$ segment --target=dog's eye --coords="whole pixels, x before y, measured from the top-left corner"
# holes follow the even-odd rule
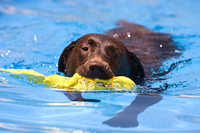
[[[88,51],[88,47],[83,47],[82,50],[84,51]]]
[[[115,53],[114,58],[116,58],[120,55],[116,54]]]
[[[112,58],[116,58],[120,55],[116,54],[112,54],[114,55],[110,55],[110,58],[114,59]]]
[[[116,58],[118,57],[118,54],[115,54],[111,57]]]

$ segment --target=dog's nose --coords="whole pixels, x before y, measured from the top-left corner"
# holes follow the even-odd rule
[[[94,71],[104,73],[106,70],[106,68],[102,66],[92,65],[90,67],[89,65],[89,70],[92,71],[93,71],[96,72]]]
[[[97,62],[90,62],[88,66],[89,66],[89,70],[93,73],[105,73],[106,71],[106,67],[103,63]]]

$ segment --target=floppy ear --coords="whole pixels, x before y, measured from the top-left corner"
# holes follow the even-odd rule
[[[58,71],[60,72],[64,72],[66,75],[66,64],[67,60],[75,45],[76,41],[74,41],[70,43],[63,51],[59,59],[58,64]]]
[[[131,52],[127,50],[127,51],[129,58],[131,61],[133,68],[132,66],[130,78],[134,80],[135,81],[137,81],[137,79],[143,79],[145,76],[144,70],[142,65],[141,64],[139,60],[134,53]]]

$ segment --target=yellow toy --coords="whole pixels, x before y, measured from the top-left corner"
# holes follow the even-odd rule
[[[74,74],[73,77],[68,77],[62,76],[55,74],[48,76],[46,76],[40,73],[38,73],[32,70],[22,69],[0,69],[0,71],[13,73],[17,75],[12,75],[12,76],[18,78],[24,78],[19,74],[24,74],[25,77],[29,79],[30,82],[32,82],[44,85],[46,87],[60,88],[65,89],[69,91],[75,91],[73,90],[82,91],[102,90],[109,90],[120,91],[130,89],[134,89],[136,86],[134,82],[130,79],[126,77],[122,76],[120,76],[114,77],[108,80],[96,79],[87,78],[82,76],[81,76],[77,73]]]

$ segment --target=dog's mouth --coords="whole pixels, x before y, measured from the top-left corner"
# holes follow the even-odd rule
[[[86,75],[81,75],[79,72],[80,75],[88,78],[92,78],[97,79],[95,78],[107,80],[112,78],[114,76],[110,74],[106,74],[100,75],[95,73],[91,73],[90,75],[90,73]]]
[[[107,79],[111,79],[114,75],[112,71],[109,66],[104,64],[100,62],[95,62],[93,61],[79,67],[76,71],[77,72],[82,76],[89,78],[95,78],[107,80]]]

